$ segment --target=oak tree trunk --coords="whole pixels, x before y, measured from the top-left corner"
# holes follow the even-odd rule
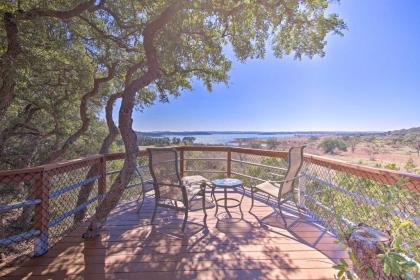
[[[145,52],[147,71],[140,77],[126,84],[125,88],[122,94],[122,100],[119,112],[119,128],[125,147],[125,159],[123,167],[104,199],[97,208],[95,213],[87,230],[83,235],[84,238],[90,238],[98,235],[101,228],[104,224],[108,215],[118,203],[135,170],[136,162],[138,153],[137,138],[136,134],[132,128],[132,114],[136,99],[136,93],[158,79],[162,74],[157,53],[154,44],[154,40],[156,33],[162,29],[171,19],[178,9],[182,7],[182,1],[175,1],[162,12],[158,17],[146,24],[143,34],[143,45]],[[138,67],[141,67],[142,63],[138,63]]]
[[[7,50],[0,58],[0,121],[2,121],[5,115],[8,108],[11,104],[15,96],[16,76],[16,61],[21,53],[22,52],[21,47],[19,43],[18,36],[18,28],[15,15],[8,13],[4,13],[3,18],[3,23],[5,28],[7,40]]]
[[[348,243],[354,255],[358,261],[354,266],[354,271],[362,280],[398,280],[402,278],[395,276],[389,276],[384,273],[383,265],[377,254],[383,253],[382,248],[383,245],[388,246],[391,242],[391,237],[387,234],[382,232],[377,229],[368,226],[364,224],[359,224],[359,226],[354,229],[348,240]]]
[[[120,92],[115,94],[111,95],[107,102],[105,110],[106,114],[106,120],[108,128],[108,134],[105,139],[104,139],[99,152],[100,154],[104,154],[109,152],[109,148],[119,133],[119,131],[114,122],[112,114],[113,110],[113,106],[115,102],[121,96]],[[90,183],[80,189],[78,196],[77,205],[81,205],[83,203],[88,200],[94,186],[94,183]],[[74,224],[78,224],[85,218],[87,210],[86,207],[75,214]],[[98,174],[98,169],[95,166],[91,167],[86,176],[86,179],[90,178]]]
[[[105,222],[107,217],[112,210],[118,203],[135,169],[138,152],[137,141],[137,137],[132,127],[132,118],[131,116],[135,101],[135,92],[125,92],[122,99],[119,117],[119,128],[123,139],[126,152],[125,153],[125,159],[123,167],[116,179],[112,185],[110,190],[98,206],[87,231],[84,233],[83,237],[86,238],[97,236],[100,230]]]

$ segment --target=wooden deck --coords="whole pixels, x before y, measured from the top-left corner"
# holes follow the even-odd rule
[[[333,279],[335,271],[331,266],[341,258],[347,258],[347,254],[335,242],[335,238],[320,227],[305,218],[298,219],[294,209],[286,208],[289,226],[287,230],[270,206],[261,200],[256,202],[251,215],[248,211],[252,200],[246,195],[241,206],[243,216],[241,220],[239,208],[231,208],[231,218],[225,213],[224,208],[219,208],[219,213],[215,217],[215,208],[207,209],[208,215],[205,221],[202,209],[190,213],[185,231],[181,230],[184,214],[159,207],[152,224],[151,219],[154,207],[153,198],[147,198],[140,215],[136,212],[136,202],[121,203],[112,213],[98,238],[94,240],[83,240],[80,236],[86,227],[80,227],[59,243],[43,256],[32,259],[19,267],[7,268],[0,272],[0,276],[8,279],[172,279]],[[240,196],[236,192],[230,196]]]

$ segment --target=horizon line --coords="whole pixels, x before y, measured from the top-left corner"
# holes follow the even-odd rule
[[[396,130],[376,130],[378,131],[372,130],[300,130],[286,131],[254,130],[142,130],[135,130],[135,132],[148,133],[190,133],[199,132],[218,133],[222,132],[227,133],[225,132],[236,133],[292,133],[334,133],[341,132],[345,133],[349,132],[354,133],[383,133],[392,131]]]

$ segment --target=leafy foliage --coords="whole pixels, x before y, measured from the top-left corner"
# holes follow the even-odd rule
[[[401,188],[401,183],[391,186],[387,186],[368,180],[357,180],[357,184],[350,176],[339,176],[338,185],[354,194],[362,193],[365,197],[360,199],[355,201],[355,197],[344,195],[342,191],[327,190],[316,193],[316,199],[326,205],[332,205],[331,212],[317,212],[317,214],[330,223],[334,220],[333,227],[337,232],[340,240],[347,249],[347,239],[352,230],[352,226],[361,223],[367,224],[390,234],[392,238],[392,242],[390,246],[383,246],[384,253],[378,256],[381,260],[384,266],[384,272],[388,275],[397,275],[407,279],[414,279],[418,272],[417,264],[411,260],[420,260],[420,252],[417,244],[417,237],[420,233],[420,228],[412,219],[418,215],[419,208],[415,206],[416,195],[405,189]],[[339,279],[352,279],[350,267],[342,260],[336,267],[338,273]],[[350,254],[353,264],[357,264],[359,261]],[[399,214],[401,208],[409,213]],[[367,202],[359,203],[361,199]],[[348,221],[352,222],[350,225]]]
[[[196,139],[195,137],[187,136],[181,138],[179,137],[173,137],[172,139],[168,137],[155,137],[137,135],[137,144],[140,146],[161,146],[178,145],[182,144],[187,145],[192,145]]]
[[[415,279],[416,275],[418,276],[418,267],[416,262],[406,257],[405,254],[407,251],[403,242],[404,235],[402,233],[406,228],[412,226],[412,221],[404,221],[399,224],[394,232],[393,240],[389,247],[384,245],[383,253],[379,255],[384,267],[384,271],[386,275],[400,276],[404,279]]]
[[[21,150],[26,146],[35,147],[24,162],[25,166],[38,163],[34,160],[36,155],[45,157],[45,163],[65,158],[76,142],[86,133],[105,105],[106,119],[109,133],[101,145],[101,152],[107,151],[119,130],[124,145],[126,157],[122,168],[108,194],[99,206],[85,237],[96,235],[108,214],[121,197],[135,170],[137,147],[136,135],[132,127],[132,114],[135,107],[141,109],[157,100],[167,102],[170,96],[178,96],[185,90],[191,90],[193,81],[200,81],[211,91],[214,83],[227,83],[231,62],[225,51],[230,46],[234,56],[241,61],[251,58],[263,58],[269,41],[276,57],[291,55],[298,59],[304,56],[324,55],[327,34],[341,34],[345,27],[343,21],[335,14],[326,14],[331,1],[321,0],[275,1],[271,0],[255,1],[214,0],[210,1],[144,1],[122,0],[24,1],[9,0],[1,4],[2,22],[0,29],[1,44],[0,103],[0,120],[7,114],[7,120],[19,119],[26,108],[28,117],[16,121],[18,125],[8,123],[1,128],[0,155],[4,146],[12,146],[6,142],[20,143],[14,149]],[[35,127],[36,135],[31,133],[27,141],[9,140],[20,128],[29,126]],[[113,122],[112,109],[113,103],[120,97],[121,101],[118,119],[118,130]],[[38,104],[46,97],[54,102],[61,101],[46,108]],[[61,105],[80,110],[62,114]],[[32,123],[33,116],[44,114],[39,123]],[[27,144],[36,140],[43,141],[39,145]],[[10,116],[12,106],[17,114]],[[54,114],[50,112],[50,108],[59,110]],[[53,146],[45,145],[44,140]]]
[[[330,154],[334,154],[336,150],[347,151],[347,147],[346,143],[342,140],[337,138],[326,138],[328,139],[324,139],[319,145],[319,147],[323,149],[324,152]]]
[[[409,133],[404,136],[403,142],[407,144],[416,150],[418,156],[420,156],[420,133]]]
[[[336,14],[327,14],[328,1],[313,1],[303,0],[291,2],[259,1],[144,1],[119,0],[115,1],[83,1],[79,0],[63,1],[23,1],[7,0],[0,3],[0,12],[3,17],[0,27],[0,51],[2,67],[0,82],[9,91],[1,92],[12,101],[4,105],[6,109],[0,127],[1,134],[0,149],[2,168],[14,168],[41,163],[50,159],[51,153],[65,146],[69,138],[76,133],[74,138],[95,136],[99,144],[104,137],[100,115],[109,96],[123,90],[129,83],[144,75],[150,66],[144,41],[144,32],[152,20],[158,20],[163,11],[172,5],[177,6],[168,22],[153,38],[153,46],[158,58],[160,77],[137,89],[136,104],[139,109],[152,104],[155,99],[167,103],[170,95],[179,96],[181,92],[192,88],[192,81],[199,80],[211,91],[213,83],[227,82],[231,61],[224,53],[226,46],[231,46],[237,58],[242,61],[251,58],[264,58],[268,39],[277,57],[292,55],[299,59],[303,56],[323,55],[328,33],[342,34],[345,25]],[[80,109],[83,97],[93,88],[95,79],[109,75],[109,67],[114,64],[119,65],[110,82],[100,84],[98,95],[87,97],[89,121],[84,120]],[[59,158],[68,158],[76,153],[89,154],[93,149],[83,149],[82,142],[72,138],[70,145]],[[28,106],[36,111],[28,116]]]
[[[411,157],[406,163],[404,167],[406,171],[407,170],[409,172],[415,171],[413,170],[417,167],[416,166],[413,159]]]
[[[387,163],[383,166],[387,169],[394,170],[399,170],[399,168],[396,163]]]

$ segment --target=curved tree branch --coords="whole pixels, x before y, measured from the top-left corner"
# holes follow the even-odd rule
[[[102,30],[96,25],[90,21],[89,20],[89,19],[83,16],[79,16],[80,19],[84,22],[91,28],[102,38],[105,40],[109,40],[115,43],[116,45],[125,50],[128,52],[132,52],[137,50],[133,48],[131,48],[125,44],[125,42],[119,38],[110,34],[108,34],[103,30]]]
[[[63,10],[65,11],[48,9],[35,8],[25,11],[19,10],[17,16],[18,19],[25,20],[30,20],[41,17],[52,17],[57,18],[62,20],[66,20],[79,15],[85,11],[92,8],[97,9],[101,7],[105,2],[104,0],[100,1],[99,5],[95,5],[96,0],[88,0],[90,1],[83,2],[77,5],[73,8],[69,10]]]
[[[58,10],[35,8],[25,11],[20,9],[15,13],[7,12],[3,13],[3,25],[4,23],[7,39],[7,50],[0,59],[0,78],[1,82],[0,87],[0,122],[3,118],[8,108],[11,104],[15,97],[16,75],[16,59],[22,51],[18,38],[18,27],[17,22],[20,20],[33,20],[40,17],[53,17],[64,21],[77,16],[86,11],[92,9],[97,10],[104,6],[106,0],[102,0],[95,6],[96,0],[88,0],[90,1],[83,2],[68,10]]]
[[[0,89],[0,121],[2,120],[5,114],[7,109],[11,104],[14,98],[15,94],[15,87],[16,83],[15,78],[16,74],[15,61],[19,55],[22,51],[19,43],[18,36],[18,29],[16,19],[14,15],[10,13],[4,13],[3,18],[3,25],[4,23],[7,39],[7,51],[2,55],[0,63],[0,82],[1,80]]]
[[[61,147],[57,150],[53,151],[50,155],[45,161],[44,163],[48,163],[56,160],[63,156],[67,151],[72,144],[83,134],[88,130],[90,123],[90,119],[88,115],[88,104],[89,100],[98,94],[101,85],[111,80],[115,76],[116,72],[116,64],[109,67],[107,76],[102,78],[95,78],[93,88],[88,92],[82,96],[80,106],[80,115],[82,123],[81,127],[71,135],[67,139]]]
[[[110,97],[107,102],[105,109],[106,113],[106,121],[108,128],[108,134],[104,140],[101,146],[99,153],[102,154],[108,153],[110,145],[114,142],[116,137],[119,133],[119,130],[115,123],[113,119],[113,108],[115,101],[119,98],[121,98],[122,92],[118,92],[110,96]]]
[[[132,80],[125,88],[123,92],[121,105],[119,113],[119,127],[125,148],[125,159],[123,167],[112,185],[110,190],[98,207],[87,230],[83,235],[86,239],[98,235],[100,229],[103,225],[109,213],[118,203],[122,195],[134,172],[136,164],[138,152],[137,141],[137,137],[132,127],[132,114],[135,103],[135,96],[138,91],[156,80],[162,75],[156,49],[155,50],[154,41],[156,35],[172,18],[183,5],[183,1],[175,1],[162,12],[158,17],[147,23],[143,32],[143,45],[146,57],[147,71],[140,77]]]
[[[34,106],[30,104],[25,107],[23,112],[22,113],[22,117],[23,115],[22,121],[13,124],[8,127],[5,128],[0,134],[0,157],[3,152],[5,142],[11,137],[18,134],[16,131],[20,128],[28,129],[29,131],[27,134],[39,135],[40,133],[37,129],[32,127],[29,123],[30,123],[35,113],[39,111],[41,109],[38,107]]]
[[[108,128],[108,134],[103,141],[101,147],[99,151],[100,154],[105,154],[109,152],[109,148],[116,138],[119,133],[118,127],[115,124],[113,120],[113,107],[116,100],[121,97],[122,93],[121,91],[110,96],[108,100],[105,108],[106,116],[106,120]],[[93,183],[87,185],[80,189],[78,195],[77,206],[80,205],[86,201],[90,195],[95,184]],[[75,214],[74,223],[75,225],[82,221],[85,217],[87,209],[83,207],[83,209]],[[86,179],[90,178],[98,174],[97,168],[95,166],[91,167],[86,176]]]

